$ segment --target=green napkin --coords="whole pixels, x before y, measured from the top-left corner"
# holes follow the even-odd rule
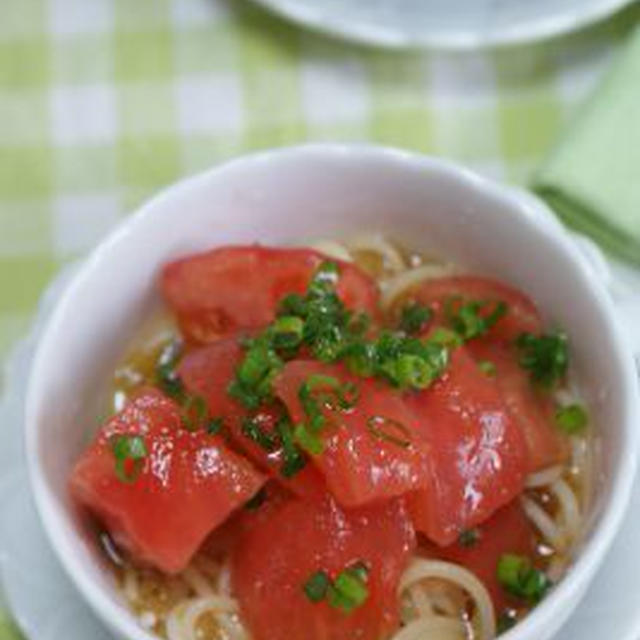
[[[556,147],[534,180],[533,188],[569,226],[590,236],[609,251],[640,265],[640,28],[638,28],[599,88]]]

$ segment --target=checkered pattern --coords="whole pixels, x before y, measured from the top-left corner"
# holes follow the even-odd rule
[[[123,217],[162,185],[249,150],[313,140],[371,141],[452,157],[488,175],[514,182],[525,182],[586,93],[591,89],[613,51],[640,16],[640,5],[582,33],[539,45],[490,53],[459,54],[386,52],[338,43],[288,25],[241,0],[4,0],[0,20],[0,360],[26,328],[42,289],[61,264],[88,251]]]

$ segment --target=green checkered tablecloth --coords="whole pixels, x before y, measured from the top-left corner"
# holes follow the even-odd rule
[[[585,95],[590,91],[613,52],[640,17],[639,3],[599,26],[546,43],[502,51],[464,54],[387,52],[340,43],[290,26],[241,0],[3,0],[0,16],[0,360],[6,355],[11,344],[25,332],[43,287],[62,264],[87,252],[122,218],[162,185],[249,150],[312,140],[372,141],[455,158],[488,175],[523,184]],[[0,614],[0,640],[14,637]]]

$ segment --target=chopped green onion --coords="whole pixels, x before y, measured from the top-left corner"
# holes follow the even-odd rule
[[[321,455],[324,450],[324,441],[315,433],[310,432],[304,423],[299,423],[294,430],[294,439],[300,446],[303,449],[312,455]]]
[[[148,455],[145,443],[141,436],[133,435],[118,435],[112,442],[112,452],[115,458],[115,469],[116,475],[121,482],[129,484],[134,482],[137,478],[142,470],[144,463],[144,458]]]
[[[182,343],[177,340],[173,340],[163,348],[155,368],[155,384],[167,395],[177,400],[181,400],[184,394],[184,387],[182,382],[176,372],[177,365],[182,355],[183,347]]]
[[[405,306],[402,310],[399,324],[399,328],[407,334],[417,334],[425,328],[431,318],[432,314],[431,309],[416,302],[412,302]]]
[[[301,318],[294,316],[283,316],[276,319],[272,326],[273,334],[273,344],[276,349],[294,349],[300,345],[303,339],[304,322]]]
[[[266,491],[263,486],[256,494],[245,503],[244,508],[250,511],[254,511],[258,509],[265,501],[267,497]]]
[[[318,603],[325,599],[328,590],[331,584],[331,581],[327,573],[319,570],[312,574],[303,586],[304,593],[311,602]]]
[[[496,301],[491,308],[491,302],[481,301],[474,301],[462,302],[461,297],[455,296],[445,301],[445,312],[449,323],[456,332],[466,341],[486,334],[507,312],[507,304],[503,301]]]
[[[192,395],[187,397],[183,405],[182,414],[182,421],[185,428],[190,431],[195,431],[205,423],[208,413],[207,402],[202,396],[196,395]]]
[[[462,345],[463,341],[459,334],[445,327],[438,327],[432,331],[429,337],[430,342],[448,347],[454,348]]]
[[[588,415],[585,409],[580,404],[573,404],[558,408],[555,414],[555,419],[556,423],[561,430],[568,434],[576,434],[583,430],[586,426],[588,422]]]
[[[372,416],[367,421],[367,428],[372,435],[377,438],[391,443],[404,448],[409,448],[411,445],[411,432],[404,424],[394,419],[383,416]]]
[[[217,417],[210,420],[207,425],[206,430],[209,435],[217,435],[223,430],[224,426],[224,422],[222,417]]]
[[[306,466],[306,460],[300,449],[296,446],[292,429],[288,418],[284,417],[277,422],[276,429],[279,435],[282,446],[283,462],[280,472],[286,478],[292,477]]]
[[[504,633],[513,627],[514,627],[518,620],[516,611],[512,609],[506,609],[501,612],[496,621],[496,629],[498,634]]]
[[[489,377],[495,377],[496,373],[497,373],[497,369],[496,365],[492,362],[488,360],[485,360],[478,362],[478,367],[483,373]]]
[[[266,432],[260,427],[259,422],[256,418],[244,418],[241,429],[243,434],[250,439],[267,452],[273,452],[277,447],[277,443],[273,435]]]
[[[338,575],[329,589],[328,596],[328,601],[331,607],[339,609],[348,614],[363,604],[367,599],[369,595],[369,591],[366,582],[368,575],[368,571],[365,565],[358,562],[356,566],[345,569]]]
[[[529,558],[513,554],[503,554],[499,560],[497,570],[497,577],[504,589],[513,595],[534,604],[540,601],[552,584],[545,573],[533,567]]]
[[[521,366],[529,372],[532,381],[549,388],[561,381],[565,377],[568,366],[568,345],[567,336],[563,333],[559,332],[554,334],[542,334],[538,336],[528,333],[524,333],[519,336],[516,343],[521,355],[519,361]]]
[[[463,530],[459,535],[458,539],[458,543],[461,547],[468,548],[473,546],[478,543],[481,537],[481,533],[479,529],[474,528]]]

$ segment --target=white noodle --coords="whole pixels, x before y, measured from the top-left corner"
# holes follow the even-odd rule
[[[216,591],[220,594],[230,596],[231,594],[231,575],[229,563],[225,562],[221,568],[219,573],[216,587]]]
[[[559,479],[552,483],[550,489],[557,499],[559,503],[562,516],[562,522],[565,529],[565,537],[575,538],[579,533],[581,521],[579,505],[574,492],[564,480]]]
[[[531,474],[527,478],[525,484],[525,488],[538,488],[542,486],[550,484],[561,477],[563,472],[563,467],[560,465],[555,465]]]
[[[337,242],[329,240],[322,240],[311,245],[311,248],[328,257],[346,262],[353,262],[353,258],[347,248],[343,245]]]
[[[192,564],[182,572],[181,576],[197,596],[208,596],[213,595],[214,589],[203,574]]]
[[[527,516],[549,544],[557,551],[563,551],[566,546],[566,541],[564,536],[555,522],[538,504],[526,496],[521,499],[523,508]]]
[[[126,598],[129,602],[134,603],[138,600],[139,593],[138,584],[137,573],[132,567],[126,567],[124,573],[123,592]]]
[[[406,264],[400,252],[388,241],[382,236],[378,234],[371,234],[373,235],[359,236],[347,243],[348,248],[352,251],[359,252],[357,251],[366,252],[377,253],[381,258],[384,268],[394,273],[402,271],[406,269]]]
[[[465,640],[467,635],[464,623],[460,618],[451,618],[439,616],[416,619],[392,637],[392,640]]]
[[[479,620],[479,640],[489,640],[495,637],[495,615],[491,599],[486,588],[473,573],[459,565],[438,560],[414,559],[401,578],[398,591],[401,598],[403,593],[413,585],[431,579],[440,579],[452,584],[467,593],[472,600]],[[393,640],[399,640],[395,636]]]
[[[383,310],[387,311],[399,296],[415,287],[423,281],[452,275],[458,272],[458,268],[453,265],[441,264],[428,264],[402,272],[398,275],[381,282],[381,299],[380,303]]]

